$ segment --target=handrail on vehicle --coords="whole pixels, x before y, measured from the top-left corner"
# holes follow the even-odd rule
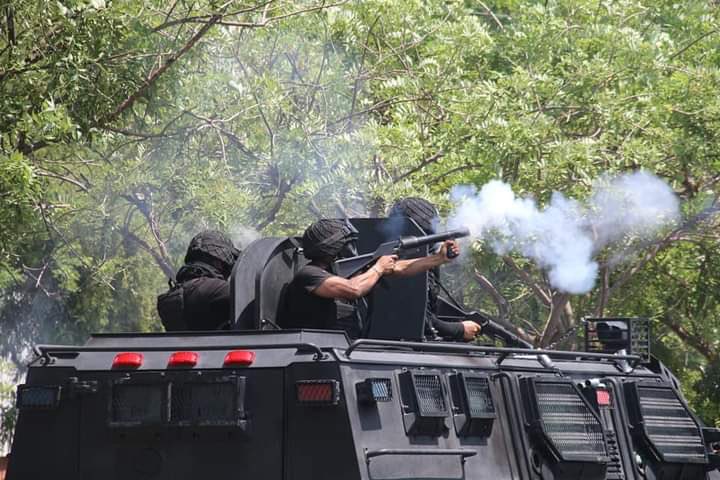
[[[347,359],[359,346],[398,347],[402,347],[422,352],[459,353],[476,353],[495,354],[499,356],[496,363],[501,364],[509,355],[526,355],[535,356],[546,355],[551,358],[568,359],[582,358],[592,360],[600,360],[627,361],[634,365],[641,361],[641,357],[636,355],[622,355],[592,352],[579,352],[515,348],[477,346],[445,344],[438,344],[427,342],[412,342],[366,339],[357,339],[344,352]]]
[[[309,352],[314,353],[314,360],[319,361],[327,358],[327,354],[323,352],[321,348],[314,343],[300,342],[295,343],[261,344],[226,344],[202,346],[199,350],[215,350],[248,349],[256,350],[263,349],[270,349],[295,348],[299,352]],[[42,344],[36,345],[33,349],[35,354],[40,358],[44,359],[44,364],[49,364],[54,362],[54,358],[53,353],[108,352],[118,351],[118,347],[82,346],[75,346]],[[128,350],[143,352],[177,350],[176,348],[165,346],[144,346],[140,347],[132,347],[127,349]]]
[[[368,464],[372,458],[380,456],[393,455],[424,455],[430,456],[453,455],[458,455],[462,457],[462,461],[464,462],[465,458],[477,455],[477,451],[473,450],[460,448],[456,449],[444,449],[422,448],[416,448],[414,449],[391,449],[365,450],[366,460]]]

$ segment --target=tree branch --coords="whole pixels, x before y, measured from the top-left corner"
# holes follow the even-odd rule
[[[393,181],[398,182],[419,171],[426,166],[433,163],[437,161],[443,157],[445,153],[443,149],[440,149],[439,151],[419,163],[419,164],[408,171],[396,177]]]
[[[36,168],[34,171],[35,174],[42,177],[48,177],[57,179],[71,184],[77,187],[83,191],[87,193],[89,191],[89,187],[81,182],[75,179],[55,173],[56,172],[47,171]]]
[[[145,241],[132,232],[127,228],[123,228],[122,230],[125,237],[139,245],[144,250],[152,256],[157,264],[168,278],[175,279],[175,270],[162,256]]]
[[[126,200],[133,205],[140,211],[147,222],[156,244],[160,252],[154,252],[161,258],[164,265],[170,266],[170,271],[173,271],[170,260],[165,243],[162,239],[160,233],[160,229],[152,207],[152,203],[138,198],[130,195],[120,195]],[[129,231],[128,224],[126,221],[125,229]]]
[[[538,299],[547,307],[551,307],[552,303],[550,295],[542,289],[542,288],[538,283],[533,280],[527,272],[519,267],[512,258],[508,256],[504,256],[503,259],[504,263],[509,266],[524,284],[530,288]]]
[[[488,278],[481,274],[478,270],[474,270],[475,279],[481,288],[490,295],[493,301],[496,305],[498,309],[498,317],[503,320],[507,320],[510,312],[510,305],[503,295],[501,294]]]
[[[684,327],[680,324],[674,321],[667,311],[660,319],[662,323],[669,327],[681,340],[695,349],[709,361],[715,360],[718,356],[718,352],[713,348],[712,344],[702,337],[691,333]]]
[[[565,311],[566,304],[568,303],[569,295],[565,293],[557,293],[552,296],[550,308],[550,314],[542,334],[540,341],[540,347],[546,347],[562,334],[562,315]]]
[[[222,14],[215,14],[202,26],[180,50],[173,54],[158,68],[154,70],[140,86],[137,90],[128,97],[110,114],[101,121],[101,125],[110,123],[117,119],[123,112],[129,108],[158,80],[160,76],[168,70],[173,63],[179,59],[195,46],[196,43],[222,18]]]

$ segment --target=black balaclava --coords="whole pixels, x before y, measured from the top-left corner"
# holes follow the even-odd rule
[[[430,202],[422,198],[416,197],[408,197],[395,202],[388,212],[388,217],[402,216],[411,218],[426,234],[431,234],[435,233],[437,224],[439,219],[439,213],[435,206]]]
[[[199,263],[214,267],[219,266],[220,270],[219,274],[224,278],[229,277],[233,266],[240,254],[240,250],[236,249],[228,236],[221,232],[209,230],[197,234],[191,241],[184,259],[186,266],[195,265]],[[179,278],[185,267],[178,274]]]
[[[309,226],[305,231],[302,238],[304,256],[311,260],[317,260],[337,257],[352,240],[356,238],[357,232],[347,221],[335,219],[321,219]]]

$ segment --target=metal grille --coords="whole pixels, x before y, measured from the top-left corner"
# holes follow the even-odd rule
[[[633,318],[630,323],[631,331],[631,344],[630,353],[641,356],[644,363],[650,361],[650,323],[649,319],[639,318]]]
[[[464,377],[467,395],[467,400],[469,412],[472,417],[485,417],[489,415],[493,415],[495,411],[490,391],[489,383],[487,378],[473,377]]]
[[[47,409],[56,408],[59,402],[61,390],[59,386],[34,386],[22,385],[18,387],[17,406],[21,409]]]
[[[705,461],[705,449],[699,428],[684,406],[680,401],[674,391],[668,388],[639,387],[640,406],[646,432],[649,438],[667,462],[685,462],[690,459]]]
[[[447,415],[447,407],[441,383],[440,376],[435,374],[415,374],[413,376],[415,387],[415,391],[420,415],[425,416],[432,416]]]
[[[111,415],[111,422],[121,424],[155,424],[159,423],[163,420],[162,411],[164,384],[114,384],[112,390]]]
[[[625,476],[624,472],[617,439],[614,431],[606,431],[606,440],[609,458],[609,461],[607,467],[606,480],[624,480]]]
[[[237,390],[236,384],[232,382],[215,382],[211,383],[195,383],[173,384],[171,392],[171,422],[188,422],[200,424],[225,423],[234,421],[237,416],[236,412]]]
[[[604,426],[606,443],[609,461],[607,465],[606,480],[626,480],[621,452],[621,447],[618,440],[615,427],[616,417],[616,413],[615,406],[617,402],[613,389],[604,390],[608,397],[608,401],[604,404],[598,404],[599,412],[601,420]],[[595,394],[598,396],[602,390],[596,390]]]
[[[544,431],[559,451],[564,457],[575,455],[606,455],[606,450],[602,426],[571,384],[538,382],[536,388],[538,407]]]
[[[391,383],[390,379],[384,378],[371,378],[373,379],[368,379],[371,385],[372,392],[373,398],[377,401],[390,401],[392,398],[392,390]]]

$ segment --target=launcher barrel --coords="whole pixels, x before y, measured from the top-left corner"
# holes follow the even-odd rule
[[[440,233],[417,237],[413,236],[409,237],[404,237],[399,240],[398,249],[401,250],[406,250],[411,249],[455,239],[470,236],[470,231],[466,228],[459,228],[461,229],[452,230]]]

